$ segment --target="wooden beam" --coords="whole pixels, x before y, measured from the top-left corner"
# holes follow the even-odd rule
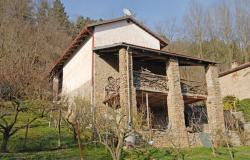
[[[141,60],[148,61],[153,61],[157,60],[166,61],[166,59],[165,58],[157,57],[144,57],[146,58],[142,57]]]
[[[139,54],[133,54],[133,56],[132,54],[133,58],[137,58],[146,57],[145,55]]]
[[[191,60],[187,60],[189,59],[185,60],[179,60],[179,65],[182,66],[204,66],[205,64],[201,62],[200,63],[194,62]]]
[[[150,128],[150,114],[149,111],[150,113],[149,104],[148,98],[148,94],[146,91],[146,101],[147,115],[147,123],[149,130]]]

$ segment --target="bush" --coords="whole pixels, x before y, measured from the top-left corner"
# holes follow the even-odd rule
[[[223,106],[224,110],[231,110],[235,109],[236,104],[238,103],[238,99],[234,96],[228,95],[229,96],[225,96],[223,99]]]
[[[141,160],[150,160],[157,159],[164,160],[177,159],[175,154],[176,154],[173,150],[169,149],[163,150],[165,149],[159,149],[152,147],[147,147],[145,148],[135,148],[132,150],[125,150],[123,154],[123,159],[128,160],[132,159]]]
[[[244,99],[239,101],[237,105],[237,110],[242,111],[244,115],[245,120],[249,122],[250,122],[250,99],[248,98],[249,99]]]

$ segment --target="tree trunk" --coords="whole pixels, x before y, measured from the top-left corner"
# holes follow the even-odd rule
[[[1,147],[1,152],[7,152],[8,150],[7,151],[7,146],[9,138],[10,138],[9,133],[6,133],[6,131],[3,135],[3,137]]]
[[[75,143],[77,140],[77,134],[76,129],[74,125],[72,125],[73,133],[73,139]]]
[[[83,160],[83,147],[81,142],[81,138],[80,133],[81,135],[80,130],[80,125],[78,119],[76,122],[77,135],[78,139],[78,143],[80,155],[80,160]]]
[[[28,118],[27,124],[25,128],[25,136],[23,144],[23,148],[26,149],[26,144],[28,135],[29,125],[29,120]]]
[[[59,114],[58,127],[58,146],[60,149],[61,145],[61,114],[62,114],[60,109]]]

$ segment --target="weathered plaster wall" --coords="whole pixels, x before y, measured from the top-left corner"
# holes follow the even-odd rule
[[[91,89],[91,85],[92,65],[92,38],[91,38],[86,41],[86,42],[77,52],[68,62],[63,68],[63,81],[62,94],[70,97],[73,96],[77,96],[90,97]]]
[[[139,27],[135,24],[131,22],[129,24],[128,22],[124,20],[125,21],[121,21],[109,24],[101,25],[96,27],[94,35],[95,35],[95,47],[107,45],[110,45],[116,43],[124,42],[132,44],[151,48],[156,49],[160,49],[160,42],[154,37]]]
[[[219,78],[220,82],[221,91],[222,97],[229,95],[233,95],[240,99],[249,98],[250,98],[250,67],[243,69],[232,73]]]

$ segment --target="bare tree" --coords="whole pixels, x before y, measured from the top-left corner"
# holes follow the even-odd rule
[[[35,106],[34,108],[32,104],[29,104],[31,101],[28,102],[18,97],[14,89],[5,85],[4,87],[0,87],[0,131],[3,135],[2,143],[1,146],[1,150],[2,152],[6,152],[9,139],[12,136],[21,129],[22,129],[28,126],[32,123],[38,118],[40,117],[44,117],[51,107],[43,102],[44,105],[39,104],[35,102]],[[19,119],[20,116],[25,114],[29,115],[31,119],[27,119],[29,120],[24,124],[20,124]],[[34,100],[32,103],[34,104]]]
[[[106,108],[108,109],[104,112],[98,111],[96,114],[96,118],[95,127],[99,138],[99,142],[105,146],[110,153],[113,159],[116,160],[120,160],[121,158],[122,149],[124,145],[124,140],[126,135],[129,131],[127,125],[127,119],[126,115],[122,109],[116,110],[112,108]]]
[[[79,148],[80,154],[81,159],[83,159],[83,148],[81,138],[81,130],[84,130],[88,128],[91,128],[93,124],[93,117],[92,119],[93,114],[91,109],[91,105],[89,101],[84,98],[80,97],[74,97],[73,99],[69,100],[68,105],[68,111],[66,114],[65,119],[68,123],[73,133],[74,139],[77,137],[78,141]]]
[[[188,38],[190,38],[197,44],[198,50],[198,56],[201,57],[202,57],[203,52],[203,48],[202,43],[204,40],[205,39],[204,34],[204,24],[206,16],[205,15],[205,10],[203,6],[198,1],[194,0],[190,2],[189,8],[187,13],[188,14],[184,16],[185,30],[189,33],[188,36],[192,36]]]
[[[236,26],[237,30],[236,30],[238,38],[240,42],[239,41],[240,48],[242,48],[244,56],[244,62],[245,62],[249,61],[250,57],[249,55],[250,37],[250,2],[248,1],[240,0],[236,0],[238,1],[235,1],[236,23]]]

